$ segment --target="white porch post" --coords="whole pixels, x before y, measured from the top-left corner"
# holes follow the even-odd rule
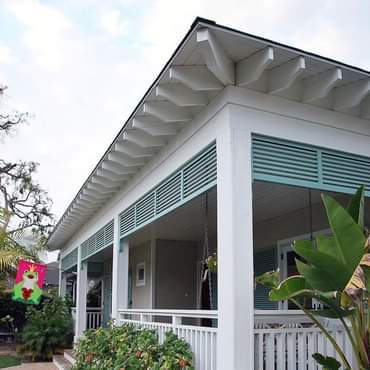
[[[75,336],[75,341],[80,337],[81,337],[83,333],[86,329],[86,314],[87,292],[87,288],[88,266],[86,261],[84,262],[81,261],[81,249],[79,246],[78,254],[77,277],[77,288],[76,311]]]
[[[62,298],[64,298],[66,294],[67,290],[67,274],[59,270],[59,296]]]
[[[118,309],[123,309],[128,307],[128,273],[129,251],[129,245],[128,240],[120,240],[119,229],[119,216],[116,216],[114,222],[114,233],[113,256],[112,279],[112,319],[118,319]]]
[[[59,281],[58,292],[60,297],[64,298],[66,293],[66,286],[67,282],[66,279],[66,275],[63,271],[62,268],[62,264],[60,259],[59,264]]]
[[[234,127],[230,118],[217,140],[218,186],[217,184],[218,224],[218,309],[219,314],[217,348],[217,369],[249,370],[254,369],[254,294],[253,271],[253,228],[252,205],[251,152],[251,136],[249,131]]]

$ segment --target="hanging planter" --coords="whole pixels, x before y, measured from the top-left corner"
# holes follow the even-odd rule
[[[217,273],[217,256],[215,252],[214,254],[210,255],[206,260],[207,267],[209,272],[213,273]]]

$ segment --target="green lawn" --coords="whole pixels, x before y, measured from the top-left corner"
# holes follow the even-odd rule
[[[10,356],[6,355],[8,356],[0,356],[0,369],[3,368],[20,365],[21,363],[20,359],[14,356]]]

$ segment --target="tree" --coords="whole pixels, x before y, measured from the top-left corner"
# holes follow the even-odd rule
[[[26,122],[28,115],[28,113],[23,113],[16,111],[8,112],[4,112],[0,111],[0,132],[4,134],[8,134],[16,127],[20,124]],[[1,85],[0,86],[0,96],[2,96],[7,88],[7,86]]]
[[[20,258],[37,259],[37,250],[45,246],[46,239],[53,225],[53,217],[50,211],[52,202],[47,193],[35,180],[35,174],[38,167],[37,163],[30,161],[23,161],[13,162],[0,158],[0,272],[8,271],[9,269],[13,269]],[[0,109],[0,136],[8,136],[10,132],[23,124],[27,121],[28,114],[15,111],[10,112],[6,112]],[[24,233],[29,231],[33,233],[38,242],[37,248],[29,249],[22,245]],[[3,94],[6,87],[0,85],[0,98]]]

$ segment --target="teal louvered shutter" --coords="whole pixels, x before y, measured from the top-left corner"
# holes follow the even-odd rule
[[[270,249],[261,251],[254,254],[254,272],[255,276],[259,276],[265,272],[271,271],[276,269],[276,248],[272,248]],[[268,296],[269,289],[266,288],[260,285],[257,285],[255,290],[254,297],[254,303],[255,309],[268,310],[272,310],[277,309],[278,306],[276,302],[270,302]]]
[[[61,263],[61,267],[63,271],[69,270],[70,269],[76,265],[77,265],[78,253],[78,248],[76,248],[68,254],[66,256],[62,258]]]
[[[158,218],[164,215],[211,188],[216,185],[217,179],[217,164],[216,143],[210,145],[174,173],[159,184],[157,186],[120,214],[120,237],[126,236]]]
[[[112,219],[110,222],[100,229],[90,237],[81,244],[81,258],[84,259],[100,251],[113,244],[114,236],[114,223]]]
[[[311,188],[336,192],[353,193],[359,186],[364,185],[369,196],[370,192],[370,158],[366,157],[308,145],[300,143],[258,135],[253,135],[252,142],[253,180],[259,180],[280,183],[289,185],[309,187]]]

